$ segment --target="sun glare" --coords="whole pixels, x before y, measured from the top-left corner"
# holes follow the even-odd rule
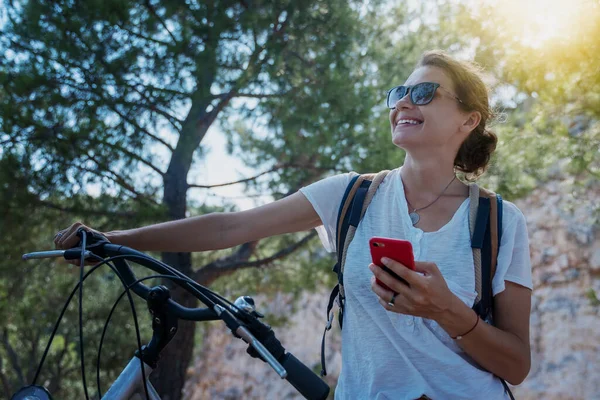
[[[515,34],[520,38],[521,42],[525,45],[536,48],[556,40],[567,40],[577,35],[580,30],[584,28],[586,18],[590,12],[597,13],[600,7],[600,0],[490,0],[488,1],[499,14],[510,21]]]

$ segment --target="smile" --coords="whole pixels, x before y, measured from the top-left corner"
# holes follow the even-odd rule
[[[423,123],[422,121],[411,119],[401,119],[397,121],[396,122],[396,126],[403,125],[419,125]]]

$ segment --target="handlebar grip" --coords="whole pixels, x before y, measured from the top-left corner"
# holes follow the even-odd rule
[[[327,398],[331,389],[325,381],[324,381],[310,369],[299,360],[292,353],[286,353],[281,357],[279,361],[288,373],[286,378],[306,399],[313,400],[323,400]]]

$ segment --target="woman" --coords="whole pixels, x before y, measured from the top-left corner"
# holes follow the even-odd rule
[[[496,136],[485,128],[490,115],[487,90],[476,70],[469,64],[457,61],[442,52],[427,52],[403,86],[392,89],[387,96],[393,144],[406,151],[405,164],[389,173],[378,189],[349,247],[344,276],[346,303],[342,336],[342,368],[335,394],[338,399],[508,399],[498,376],[515,385],[525,380],[530,368],[529,321],[532,283],[525,218],[514,204],[504,201],[503,230],[496,273],[492,281],[495,327],[482,322],[471,308],[475,298],[473,262],[468,223],[468,186],[456,178],[456,170],[475,177],[483,172],[496,145]],[[183,252],[222,249],[270,236],[316,228],[325,247],[334,252],[337,211],[345,189],[352,177],[350,173],[330,177],[303,188],[287,198],[247,211],[232,213],[217,213],[130,230],[103,233],[110,241],[145,251]],[[410,287],[370,263],[368,240],[374,236],[400,238],[412,242],[416,264],[416,273],[393,261],[386,265],[409,283]],[[68,248],[76,244],[78,223],[57,234],[55,241],[57,248]],[[387,285],[390,291],[377,284],[375,277]]]

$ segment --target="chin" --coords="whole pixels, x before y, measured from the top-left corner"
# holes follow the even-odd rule
[[[396,132],[392,132],[392,143],[396,146],[402,149],[407,150],[407,148],[411,147],[418,144],[420,140],[413,135],[407,135],[402,133]]]

